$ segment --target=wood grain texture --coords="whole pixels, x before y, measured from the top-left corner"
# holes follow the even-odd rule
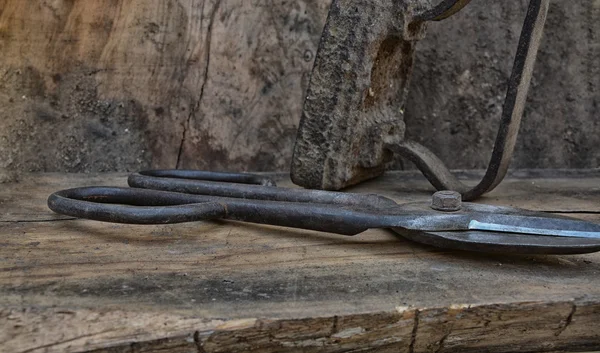
[[[3,0],[0,4],[0,129],[0,167],[20,171],[98,171],[135,169],[147,166],[182,167],[198,166],[226,169],[263,168],[284,169],[287,165],[301,108],[301,100],[326,13],[327,1],[313,0],[280,1],[260,0],[245,1],[195,0],[140,1],[130,0],[68,1],[37,1]],[[42,142],[53,140],[52,149]]]
[[[520,256],[475,254],[447,251],[411,243],[385,230],[370,230],[356,237],[352,237],[235,222],[203,222],[163,226],[132,226],[68,219],[53,214],[45,206],[46,195],[57,189],[82,185],[124,185],[125,174],[29,174],[17,183],[3,184],[0,195],[0,350],[10,352],[227,352],[243,350],[257,352],[340,352],[358,350],[378,352],[491,352],[589,350],[600,348],[600,255],[558,256]],[[600,172],[594,170],[585,172],[517,172],[481,202],[560,212],[600,222]],[[422,200],[428,198],[433,188],[417,173],[390,173],[372,182],[357,187],[354,191],[382,193],[396,200]],[[467,181],[481,177],[476,172],[461,173]],[[280,185],[289,187],[290,181],[279,176]]]
[[[330,0],[0,0],[0,171],[126,171],[149,167],[171,168],[175,166],[233,170],[288,170],[310,71]],[[485,168],[492,148],[512,60],[527,1],[511,2],[473,2],[451,19],[430,25],[425,39],[418,44],[415,70],[405,110],[408,136],[430,147],[452,168]],[[574,2],[554,1],[550,9],[547,28],[538,61],[515,158],[515,167],[594,168],[600,164],[598,115],[600,7],[596,1]]]

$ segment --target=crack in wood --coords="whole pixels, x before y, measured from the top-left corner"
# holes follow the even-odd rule
[[[205,52],[205,67],[203,75],[203,81],[200,90],[199,96],[195,104],[192,108],[183,127],[182,136],[178,152],[175,169],[179,169],[181,165],[181,160],[185,143],[192,119],[199,109],[204,96],[205,88],[207,84],[210,64],[210,56],[212,40],[212,33],[216,15],[221,5],[222,0],[219,0],[214,6],[210,16],[204,48]],[[204,6],[206,0],[203,4],[202,12],[204,12]]]
[[[420,310],[416,308],[415,313],[413,328],[411,335],[411,341],[409,347],[409,353],[414,353],[415,346],[417,334],[418,332],[419,322]]]
[[[200,338],[200,333],[199,331],[195,331],[193,335],[193,339],[197,349],[198,353],[206,353],[206,351],[203,347],[203,344],[201,339]]]
[[[329,336],[331,337],[332,336],[338,332],[338,324],[339,318],[336,314],[333,318],[332,327],[331,332]]]
[[[559,336],[568,328],[572,321],[574,315],[577,309],[577,305],[574,303],[572,303],[571,311],[570,312],[566,319],[564,320],[564,324],[555,332],[555,336]]]
[[[593,215],[600,214],[600,211],[577,210],[576,210],[554,210],[550,211],[540,211],[542,212],[554,214],[561,214],[559,213],[566,214],[588,214]]]
[[[436,353],[441,353],[444,347],[446,339],[448,338],[451,333],[451,330],[444,335],[438,343],[438,347],[435,352]]]

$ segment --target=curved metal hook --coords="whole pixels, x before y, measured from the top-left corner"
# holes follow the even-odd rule
[[[506,174],[512,157],[536,58],[540,44],[549,5],[549,0],[531,0],[522,30],[511,76],[509,82],[499,129],[490,161],[484,178],[474,187],[470,187],[460,182],[449,170],[438,157],[425,147],[412,141],[395,142],[385,146],[390,150],[414,162],[432,184],[439,190],[452,190],[460,192],[465,200],[472,200],[492,190],[502,181]],[[455,1],[456,5],[461,1]]]
[[[444,0],[434,7],[416,15],[415,18],[416,20],[425,21],[438,21],[443,20],[457,13],[463,8],[470,3],[471,0]]]

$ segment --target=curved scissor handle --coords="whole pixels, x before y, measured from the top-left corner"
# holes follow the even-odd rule
[[[132,175],[128,183],[136,188],[102,187],[87,187],[63,190],[50,195],[48,202],[49,208],[55,212],[81,218],[118,223],[141,224],[161,224],[176,223],[223,218],[227,217],[227,208],[223,203],[215,202],[210,199],[180,193],[149,190],[145,190],[142,184],[144,180],[171,180],[221,182],[233,183],[237,185],[250,184],[264,186],[276,186],[275,181],[268,177],[254,174],[215,172],[192,170],[149,170]]]
[[[413,141],[393,142],[386,146],[390,150],[412,161],[438,190],[453,190],[461,193],[464,201],[472,200],[494,189],[504,178],[508,170],[514,149],[523,113],[535,61],[540,44],[549,5],[549,0],[531,0],[528,9],[522,30],[509,83],[505,100],[499,129],[490,161],[484,178],[474,187],[467,186],[458,180],[435,154],[425,147]],[[455,4],[448,8],[448,12],[460,5],[461,1],[451,0],[442,2],[436,9],[443,10],[445,6]]]
[[[58,191],[50,195],[48,199],[48,207],[55,212],[75,217],[115,223],[136,224],[167,224],[226,218],[227,210],[223,203],[195,199],[191,199],[184,194],[132,188],[112,187],[83,187]]]
[[[81,218],[118,223],[141,224],[165,224],[219,219],[220,218],[330,232],[340,234],[353,235],[381,225],[381,213],[390,208],[399,206],[393,201],[378,195],[344,193],[313,190],[295,189],[258,185],[245,185],[244,182],[274,185],[270,179],[248,174],[218,173],[195,171],[162,170],[158,171],[146,171],[130,175],[128,182],[131,188],[111,187],[85,187],[58,191],[48,198],[48,208],[58,213]],[[230,180],[240,181],[235,183]]]

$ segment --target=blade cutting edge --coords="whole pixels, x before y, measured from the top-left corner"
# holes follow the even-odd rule
[[[481,222],[472,219],[469,224],[469,230],[491,231],[507,233],[517,233],[535,235],[541,235],[563,237],[588,238],[589,239],[600,239],[600,232],[590,231],[579,231],[569,230],[553,229],[533,228],[514,225],[500,224]]]

